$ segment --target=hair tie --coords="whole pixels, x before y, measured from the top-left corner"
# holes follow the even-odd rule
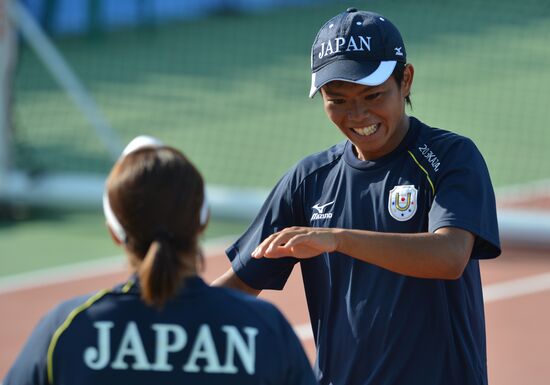
[[[173,242],[175,239],[174,234],[171,232],[164,230],[159,230],[154,233],[154,240],[165,241],[169,242]]]

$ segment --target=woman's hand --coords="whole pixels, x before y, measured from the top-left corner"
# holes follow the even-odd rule
[[[338,230],[329,228],[290,227],[273,234],[267,238],[256,248],[252,254],[252,258],[260,258],[264,257],[271,258],[277,258],[290,256],[302,259],[312,258],[326,252],[331,252],[336,250],[338,246]]]

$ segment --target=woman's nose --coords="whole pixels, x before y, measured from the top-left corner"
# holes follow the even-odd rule
[[[365,118],[368,114],[368,108],[364,105],[361,103],[353,103],[350,107],[348,111],[348,119],[358,121],[364,120]]]

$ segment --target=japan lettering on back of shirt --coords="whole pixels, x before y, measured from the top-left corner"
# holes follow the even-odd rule
[[[259,331],[256,327],[225,325],[214,327],[205,323],[200,325],[194,330],[189,330],[179,324],[161,323],[154,323],[147,327],[132,321],[125,323],[117,323],[107,320],[92,323],[95,336],[95,343],[85,347],[82,357],[84,365],[89,369],[96,371],[107,369],[140,371],[200,373],[254,375],[256,370],[256,341]]]

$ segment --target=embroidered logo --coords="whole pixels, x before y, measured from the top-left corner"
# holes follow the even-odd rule
[[[332,201],[321,205],[318,203],[313,206],[312,205],[312,209],[317,210],[313,214],[310,220],[327,219],[333,218],[332,217],[333,213],[326,213],[324,212],[326,208],[334,203],[336,201]]]
[[[395,52],[395,55],[398,56],[403,56],[402,47],[396,47],[394,48]]]
[[[406,221],[413,217],[417,210],[417,196],[418,190],[412,185],[399,185],[401,186],[396,186],[389,192],[388,208],[390,215],[395,219],[399,221]]]

